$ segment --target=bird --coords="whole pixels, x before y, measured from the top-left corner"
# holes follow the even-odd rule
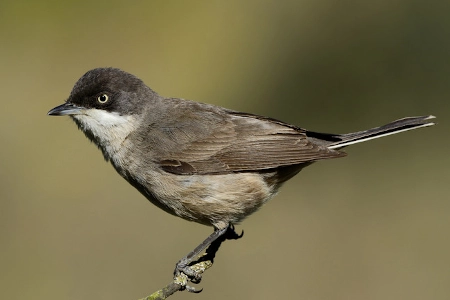
[[[118,173],[152,203],[166,212],[184,219],[213,227],[214,231],[192,251],[177,263],[175,273],[183,273],[194,278],[194,272],[188,265],[207,247],[230,230],[234,231],[233,226],[259,209],[276,194],[281,186],[305,167],[320,160],[344,157],[343,147],[410,130],[434,125],[432,115],[403,118],[375,128],[346,134],[331,134],[312,131],[275,119],[254,114],[236,111],[213,105],[184,99],[163,97],[150,88],[138,77],[116,68],[96,68],[85,73],[75,84],[67,100],[62,104],[49,111],[47,115],[58,116],[69,115],[78,127],[101,151],[105,160],[110,162]]]

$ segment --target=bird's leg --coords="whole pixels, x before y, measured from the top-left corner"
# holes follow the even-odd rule
[[[175,277],[181,273],[183,273],[189,277],[192,282],[197,283],[201,282],[201,275],[196,272],[189,266],[202,252],[204,250],[209,247],[207,251],[214,245],[214,249],[209,253],[213,258],[215,253],[218,249],[221,243],[226,239],[237,239],[242,237],[243,233],[239,234],[236,233],[232,224],[230,224],[226,227],[221,229],[217,229],[200,244],[192,251],[180,260],[176,265],[174,273]]]
[[[196,279],[196,274],[189,266],[190,263],[201,254],[203,250],[204,250],[220,237],[226,233],[228,227],[224,227],[226,228],[216,230],[210,235],[192,251],[180,260],[176,265],[175,271],[173,272],[177,275],[181,272],[187,275],[188,277]],[[194,281],[199,281],[198,279]]]

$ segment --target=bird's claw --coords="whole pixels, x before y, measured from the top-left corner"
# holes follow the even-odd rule
[[[198,290],[193,287],[186,285],[185,288],[188,292],[195,293],[199,293],[203,291],[203,288],[199,289]]]
[[[242,238],[244,234],[244,231],[242,230],[241,234],[238,234],[235,230],[235,228],[233,224],[229,224],[229,226],[225,235],[225,238],[229,240],[234,239],[232,240],[236,240]]]
[[[201,272],[198,271],[200,270],[196,270],[190,266],[187,265],[181,262],[179,262],[176,266],[174,274],[175,276],[179,276],[180,274],[184,274],[189,280],[190,281],[196,284],[200,283],[202,276]]]
[[[203,270],[186,265],[186,263],[182,261],[180,261],[176,266],[174,273],[175,281],[176,279],[181,286],[182,286],[181,290],[187,290],[188,292],[195,293],[200,293],[203,289],[197,289],[191,286],[187,285],[188,280],[189,281],[195,284],[197,284],[201,282]],[[184,280],[177,280],[178,278],[182,278]]]

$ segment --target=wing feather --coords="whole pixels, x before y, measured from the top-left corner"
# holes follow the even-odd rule
[[[282,122],[277,120],[254,115],[236,112],[209,105],[194,102],[182,101],[176,111],[183,112],[176,117],[177,122],[160,123],[158,127],[158,133],[154,129],[148,132],[148,139],[152,139],[153,151],[160,152],[154,156],[160,158],[158,163],[162,169],[168,172],[181,175],[194,174],[217,174],[258,171],[308,163],[318,160],[346,156],[343,152],[329,149],[325,146],[314,143],[307,138],[305,130]]]

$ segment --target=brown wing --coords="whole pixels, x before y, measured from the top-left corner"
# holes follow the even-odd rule
[[[168,172],[176,174],[220,174],[236,172],[266,170],[286,166],[303,164],[321,159],[343,157],[345,153],[329,149],[322,145],[315,144],[308,140],[304,130],[296,127],[273,119],[226,110],[213,106],[191,102],[182,104],[184,113],[178,116],[176,124],[162,125],[161,130],[165,137],[165,147],[157,148],[159,153],[156,157],[163,158],[158,161],[161,168]],[[158,144],[153,131],[153,142]]]

